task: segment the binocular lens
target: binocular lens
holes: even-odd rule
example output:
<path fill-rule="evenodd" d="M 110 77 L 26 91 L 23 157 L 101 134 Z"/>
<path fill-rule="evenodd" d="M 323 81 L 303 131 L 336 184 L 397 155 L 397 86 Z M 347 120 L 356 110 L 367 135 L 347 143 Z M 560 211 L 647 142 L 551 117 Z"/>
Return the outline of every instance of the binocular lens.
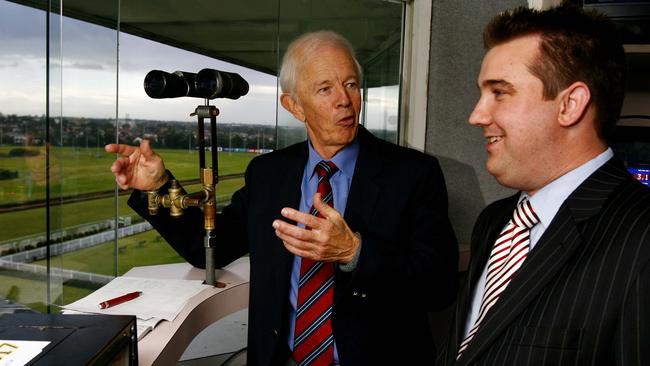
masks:
<path fill-rule="evenodd" d="M 196 74 L 180 71 L 176 71 L 173 73 L 169 73 L 159 70 L 152 70 L 145 76 L 144 83 L 144 89 L 148 96 L 158 99 L 163 98 L 171 98 L 187 96 L 194 97 L 201 97 L 196 93 L 195 86 L 195 80 Z"/>
<path fill-rule="evenodd" d="M 249 85 L 239 74 L 220 71 L 206 68 L 201 70 L 198 74 L 180 71 L 169 73 L 159 70 L 152 70 L 145 76 L 144 83 L 144 88 L 146 93 L 149 97 L 157 99 L 164 98 L 173 98 L 186 96 L 210 99 L 219 98 L 225 98 L 236 99 L 248 93 Z"/>
<path fill-rule="evenodd" d="M 249 85 L 239 74 L 220 71 L 212 69 L 203 69 L 197 74 L 196 81 L 196 91 L 205 98 L 211 99 L 216 98 L 222 98 L 237 99 L 241 96 L 246 95 L 249 89 Z"/>

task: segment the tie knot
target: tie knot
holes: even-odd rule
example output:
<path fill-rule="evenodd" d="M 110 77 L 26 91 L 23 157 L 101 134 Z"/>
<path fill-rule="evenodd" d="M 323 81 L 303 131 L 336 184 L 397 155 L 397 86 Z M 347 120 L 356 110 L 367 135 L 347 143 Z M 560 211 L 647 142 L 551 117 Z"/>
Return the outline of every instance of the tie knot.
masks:
<path fill-rule="evenodd" d="M 315 170 L 319 177 L 327 177 L 328 179 L 334 174 L 338 171 L 338 167 L 332 162 L 330 161 L 326 161 L 322 160 L 316 165 Z"/>
<path fill-rule="evenodd" d="M 530 229 L 536 225 L 539 221 L 539 217 L 537 215 L 534 211 L 530 202 L 526 197 L 518 205 L 516 209 L 513 214 L 513 222 L 516 226 L 523 227 Z"/>

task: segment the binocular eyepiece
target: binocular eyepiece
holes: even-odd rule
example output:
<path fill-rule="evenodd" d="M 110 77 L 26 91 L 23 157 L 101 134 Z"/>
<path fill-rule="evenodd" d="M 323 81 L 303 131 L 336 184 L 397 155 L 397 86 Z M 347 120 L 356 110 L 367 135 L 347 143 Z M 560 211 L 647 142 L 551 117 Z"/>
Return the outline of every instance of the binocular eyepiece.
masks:
<path fill-rule="evenodd" d="M 147 73 L 144 80 L 144 88 L 146 93 L 149 97 L 157 99 L 182 97 L 187 96 L 207 99 L 222 98 L 236 99 L 248 93 L 249 87 L 248 83 L 238 74 L 205 68 L 201 70 L 196 74 L 182 71 L 176 71 L 172 73 L 168 73 L 160 70 L 153 70 Z"/>

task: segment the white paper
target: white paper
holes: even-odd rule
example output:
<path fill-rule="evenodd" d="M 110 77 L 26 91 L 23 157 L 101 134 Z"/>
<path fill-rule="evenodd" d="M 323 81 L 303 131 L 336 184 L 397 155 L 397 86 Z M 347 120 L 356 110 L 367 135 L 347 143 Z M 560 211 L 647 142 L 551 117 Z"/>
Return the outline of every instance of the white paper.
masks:
<path fill-rule="evenodd" d="M 50 342 L 46 341 L 35 341 L 13 340 L 0 340 L 0 366 L 15 366 L 24 365 L 38 355 Z"/>
<path fill-rule="evenodd" d="M 154 318 L 146 319 L 137 318 L 137 340 L 139 341 L 140 340 L 151 331 L 155 328 L 155 327 L 162 319 L 158 318 Z"/>
<path fill-rule="evenodd" d="M 185 280 L 159 279 L 132 277 L 117 277 L 101 288 L 76 302 L 64 306 L 65 309 L 101 314 L 118 315 L 134 315 L 140 319 L 158 318 L 172 321 L 180 312 L 185 304 L 189 299 L 202 291 L 212 287 L 202 284 L 202 280 Z M 142 295 L 137 298 L 106 309 L 98 309 L 101 302 L 135 291 L 142 291 Z"/>

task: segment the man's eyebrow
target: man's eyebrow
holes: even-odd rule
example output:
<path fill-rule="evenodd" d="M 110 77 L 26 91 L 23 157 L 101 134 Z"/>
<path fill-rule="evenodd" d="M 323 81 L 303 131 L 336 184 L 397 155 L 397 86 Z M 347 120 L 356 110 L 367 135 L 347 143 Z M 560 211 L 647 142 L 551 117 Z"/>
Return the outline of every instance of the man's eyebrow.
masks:
<path fill-rule="evenodd" d="M 505 89 L 507 90 L 505 91 L 514 91 L 515 89 L 514 85 L 507 81 L 502 79 L 490 79 L 482 82 L 481 87 L 499 87 Z"/>

